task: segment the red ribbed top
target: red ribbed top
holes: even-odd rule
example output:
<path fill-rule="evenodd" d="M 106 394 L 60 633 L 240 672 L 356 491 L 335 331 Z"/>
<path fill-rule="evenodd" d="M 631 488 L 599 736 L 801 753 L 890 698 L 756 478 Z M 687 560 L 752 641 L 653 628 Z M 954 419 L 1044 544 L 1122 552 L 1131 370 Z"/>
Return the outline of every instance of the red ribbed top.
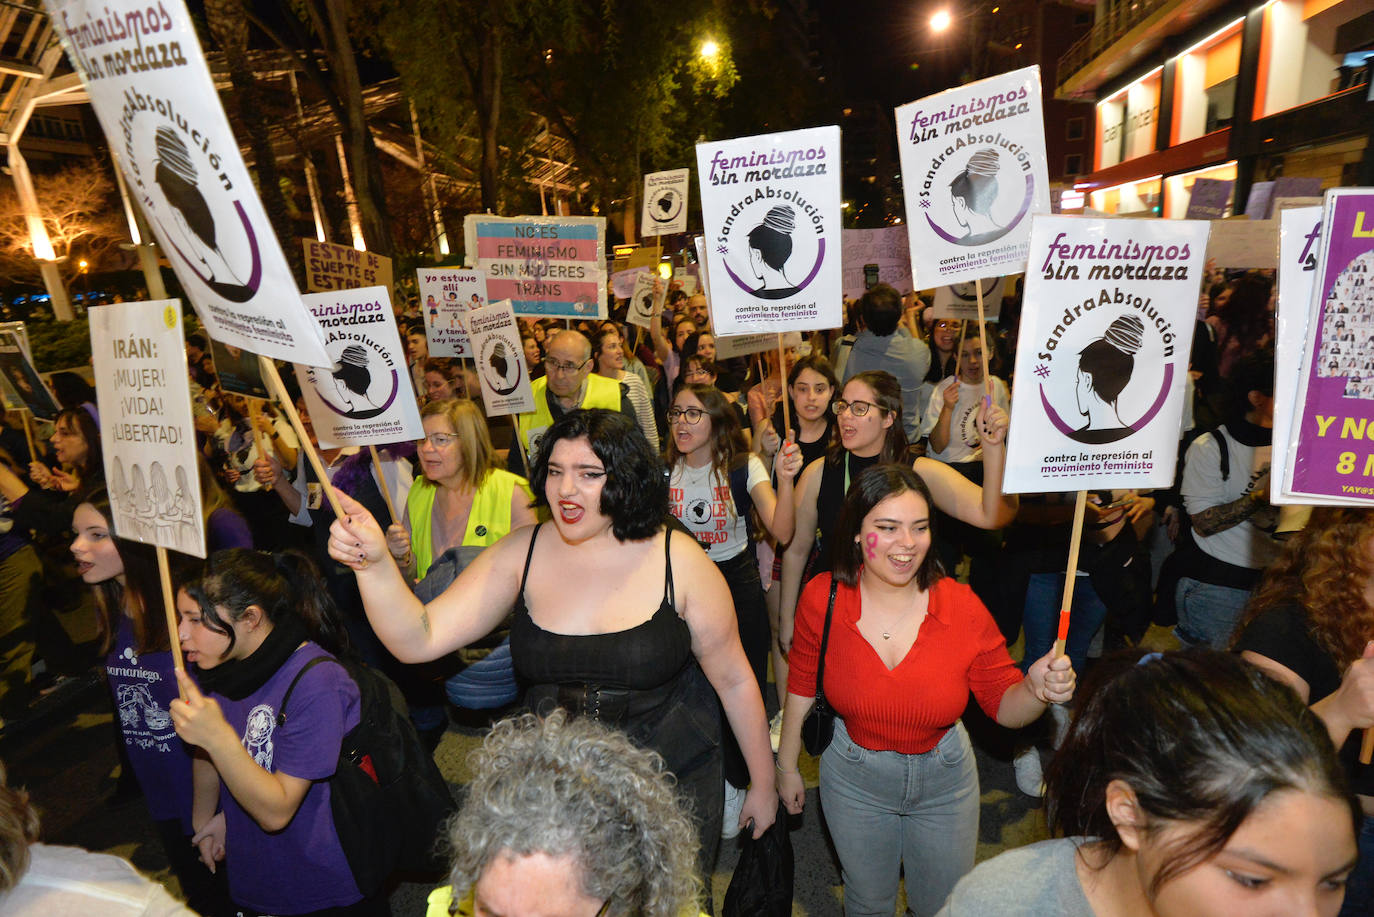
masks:
<path fill-rule="evenodd" d="M 859 587 L 838 586 L 825 667 L 824 690 L 829 703 L 842 718 L 850 737 L 863 748 L 917 754 L 931 750 L 965 710 L 970 690 L 986 714 L 995 718 L 1005 691 L 1023 680 L 990 613 L 969 587 L 945 576 L 930 589 L 928 613 L 909 652 L 890 672 L 856 626 L 862 609 Z M 798 603 L 787 690 L 800 696 L 814 696 L 816 666 L 831 578 L 829 573 L 817 576 L 805 587 Z"/>

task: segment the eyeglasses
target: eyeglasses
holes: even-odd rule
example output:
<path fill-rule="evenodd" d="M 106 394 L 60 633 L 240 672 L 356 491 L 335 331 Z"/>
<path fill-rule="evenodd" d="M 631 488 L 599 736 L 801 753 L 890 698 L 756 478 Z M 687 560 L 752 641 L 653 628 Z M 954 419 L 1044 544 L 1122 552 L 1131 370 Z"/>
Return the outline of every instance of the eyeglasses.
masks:
<path fill-rule="evenodd" d="M 684 371 L 684 378 L 697 377 L 709 377 L 711 374 L 709 370 L 699 367 L 693 367 Z"/>
<path fill-rule="evenodd" d="M 680 419 L 684 420 L 688 425 L 694 425 L 698 423 L 702 417 L 704 413 L 703 409 L 693 407 L 684 409 L 672 408 L 667 412 L 667 417 L 670 423 L 674 423 Z"/>
<path fill-rule="evenodd" d="M 430 446 L 441 449 L 446 448 L 459 439 L 458 434 L 437 432 L 428 434 L 419 441 L 419 443 L 428 442 Z"/>
<path fill-rule="evenodd" d="M 875 404 L 864 401 L 855 401 L 849 402 L 838 399 L 832 402 L 831 407 L 832 411 L 837 417 L 846 411 L 850 412 L 856 417 L 862 417 L 866 415 L 871 408 L 878 407 Z"/>
<path fill-rule="evenodd" d="M 567 362 L 551 357 L 546 357 L 543 362 L 546 370 L 550 372 L 573 373 L 578 371 L 587 364 L 591 360 L 586 360 L 576 363 Z"/>

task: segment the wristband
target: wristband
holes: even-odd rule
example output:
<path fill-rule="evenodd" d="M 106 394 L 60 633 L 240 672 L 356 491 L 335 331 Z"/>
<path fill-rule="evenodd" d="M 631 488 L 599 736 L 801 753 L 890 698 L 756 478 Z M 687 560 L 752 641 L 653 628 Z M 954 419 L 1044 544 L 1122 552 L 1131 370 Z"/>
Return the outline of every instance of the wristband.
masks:
<path fill-rule="evenodd" d="M 775 762 L 775 768 L 779 773 L 784 774 L 800 774 L 799 770 L 788 770 L 784 769 L 780 763 Z"/>

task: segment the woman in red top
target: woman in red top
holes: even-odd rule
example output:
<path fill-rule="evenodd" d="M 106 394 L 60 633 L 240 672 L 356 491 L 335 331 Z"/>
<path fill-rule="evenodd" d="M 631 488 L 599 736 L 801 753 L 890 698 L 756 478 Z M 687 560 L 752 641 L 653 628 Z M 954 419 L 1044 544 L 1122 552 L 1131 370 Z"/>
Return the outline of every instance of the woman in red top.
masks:
<path fill-rule="evenodd" d="M 1068 702 L 1076 680 L 1067 657 L 1046 654 L 1021 677 L 991 616 L 969 588 L 945 576 L 931 547 L 931 495 L 910 467 L 882 463 L 863 472 L 848 493 L 836 535 L 833 576 L 837 584 L 823 683 L 824 696 L 837 713 L 834 738 L 821 759 L 820 787 L 826 820 L 842 865 L 846 917 L 893 914 L 900 870 L 905 867 L 908 907 L 917 915 L 934 915 L 960 877 L 972 868 L 977 836 L 979 793 L 977 771 L 968 737 L 959 719 L 971 690 L 981 707 L 1001 725 L 1016 729 L 1038 718 L 1050 703 Z M 821 574 L 806 586 L 798 605 L 778 764 L 778 792 L 791 814 L 801 813 L 806 789 L 797 768 L 802 723 L 814 703 L 817 664 L 832 575 Z"/>

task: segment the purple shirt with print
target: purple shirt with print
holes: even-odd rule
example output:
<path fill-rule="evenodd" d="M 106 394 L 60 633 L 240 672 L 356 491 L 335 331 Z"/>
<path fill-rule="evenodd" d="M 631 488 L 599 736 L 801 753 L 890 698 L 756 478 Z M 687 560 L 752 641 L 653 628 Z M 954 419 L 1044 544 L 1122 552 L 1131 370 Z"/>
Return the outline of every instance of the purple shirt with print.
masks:
<path fill-rule="evenodd" d="M 168 712 L 170 702 L 179 696 L 171 651 L 138 654 L 135 649 L 132 622 L 121 614 L 112 650 L 105 659 L 105 670 L 114 701 L 120 730 L 134 775 L 143 791 L 150 814 L 155 821 L 180 820 L 183 833 L 191 834 L 192 775 L 190 751 L 177 735 Z"/>
<path fill-rule="evenodd" d="M 331 816 L 329 784 L 316 781 L 310 788 L 287 828 L 274 834 L 264 831 L 222 785 L 221 802 L 226 821 L 226 857 L 231 897 L 237 904 L 265 913 L 293 914 L 349 905 L 362 899 L 342 848 Z M 225 717 L 255 761 L 269 771 L 321 782 L 335 773 L 343 736 L 360 722 L 360 697 L 357 687 L 341 666 L 331 663 L 318 664 L 302 677 L 292 694 L 285 725 L 276 725 L 281 702 L 293 678 L 309 660 L 328 654 L 314 642 L 305 642 L 257 692 L 237 702 L 215 694 Z"/>

